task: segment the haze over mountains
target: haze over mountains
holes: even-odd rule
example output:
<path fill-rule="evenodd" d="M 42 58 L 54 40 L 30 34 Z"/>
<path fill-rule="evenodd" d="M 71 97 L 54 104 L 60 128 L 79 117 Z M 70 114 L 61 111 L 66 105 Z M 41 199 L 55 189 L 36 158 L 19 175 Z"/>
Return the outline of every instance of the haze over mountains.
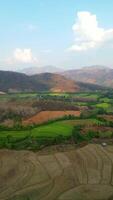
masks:
<path fill-rule="evenodd" d="M 38 67 L 29 67 L 22 70 L 19 72 L 25 73 L 27 75 L 33 75 L 43 73 L 59 73 L 64 71 L 64 69 L 58 68 L 54 66 L 50 65 L 46 65 L 48 66 Z"/>
<path fill-rule="evenodd" d="M 74 80 L 86 83 L 90 83 L 100 85 L 102 86 L 113 87 L 113 69 L 108 67 L 102 66 L 89 66 L 91 67 L 86 67 L 79 69 L 75 69 L 63 72 L 62 74 L 68 78 L 72 80 Z"/>

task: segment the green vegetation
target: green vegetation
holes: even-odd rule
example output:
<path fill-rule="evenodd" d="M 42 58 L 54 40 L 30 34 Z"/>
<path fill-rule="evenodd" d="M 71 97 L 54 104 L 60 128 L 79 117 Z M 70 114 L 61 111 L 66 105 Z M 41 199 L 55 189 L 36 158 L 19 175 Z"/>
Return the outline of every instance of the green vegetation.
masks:
<path fill-rule="evenodd" d="M 7 94 L 0 97 L 1 106 L 0 109 L 0 148 L 23 149 L 31 149 L 36 150 L 44 147 L 45 146 L 63 143 L 80 143 L 84 141 L 89 142 L 94 138 L 103 139 L 107 138 L 110 139 L 113 137 L 113 123 L 111 119 L 109 119 L 109 115 L 113 116 L 113 102 L 112 98 L 113 96 L 113 92 L 109 90 L 106 97 L 106 92 L 100 92 L 64 93 L 52 93 L 48 92 L 44 93 L 29 93 Z M 38 112 L 44 110 L 81 110 L 81 114 L 80 117 L 69 116 L 49 121 L 41 125 L 30 125 L 25 128 L 22 124 L 22 119 L 27 118 L 34 115 Z M 6 126 L 10 121 L 13 122 L 13 126 Z M 108 116 L 108 119 L 106 119 L 102 116 Z M 5 103 L 3 102 L 5 98 Z"/>
<path fill-rule="evenodd" d="M 100 119 L 91 118 L 93 119 L 78 119 L 59 121 L 56 120 L 55 122 L 51 121 L 43 125 L 31 127 L 15 127 L 15 129 L 10 128 L 9 130 L 2 130 L 2 126 L 1 128 L 0 135 L 0 147 L 19 149 L 32 149 L 36 150 L 44 147 L 50 145 L 72 142 L 76 143 L 80 143 L 84 141 L 90 142 L 93 138 L 112 138 L 113 136 L 113 132 L 112 130 L 108 130 L 104 132 L 100 131 L 97 131 L 93 129 L 94 125 L 98 126 L 99 127 L 104 126 L 108 126 L 108 125 L 112 127 L 113 124 L 108 124 L 108 122 Z M 89 129 L 91 130 L 87 130 L 87 127 L 91 128 Z M 91 129 L 92 126 L 92 131 Z"/>
<path fill-rule="evenodd" d="M 110 105 L 109 103 L 100 103 L 95 105 L 97 106 L 95 107 L 100 108 L 107 109 L 111 106 Z"/>

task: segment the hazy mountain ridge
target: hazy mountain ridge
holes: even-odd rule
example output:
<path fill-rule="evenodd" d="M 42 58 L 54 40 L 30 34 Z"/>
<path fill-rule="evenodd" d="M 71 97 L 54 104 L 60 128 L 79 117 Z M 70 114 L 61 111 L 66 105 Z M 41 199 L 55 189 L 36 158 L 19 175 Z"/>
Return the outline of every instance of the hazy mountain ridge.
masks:
<path fill-rule="evenodd" d="M 40 90 L 44 88 L 44 85 L 40 83 L 37 84 L 36 82 L 31 79 L 32 78 L 22 73 L 15 72 L 9 71 L 0 71 L 0 91 L 8 92 L 8 91 L 10 92 L 29 91 L 27 92 Z"/>
<path fill-rule="evenodd" d="M 63 72 L 62 75 L 63 75 L 68 78 L 72 80 L 74 80 L 86 83 L 90 83 L 100 85 L 102 86 L 113 87 L 113 69 L 108 67 L 102 66 L 89 66 L 91 67 L 86 67 L 79 69 L 75 69 Z"/>
<path fill-rule="evenodd" d="M 29 76 L 42 73 L 59 73 L 65 71 L 63 69 L 59 68 L 56 67 L 51 65 L 46 65 L 48 66 L 38 67 L 29 67 L 24 69 L 19 72 L 24 73 L 27 75 L 31 75 Z"/>
<path fill-rule="evenodd" d="M 35 92 L 42 91 L 61 92 L 71 92 L 86 91 L 99 90 L 104 88 L 97 85 L 91 84 L 78 82 L 71 80 L 70 80 L 62 75 L 50 73 L 44 73 L 36 75 L 30 76 L 26 75 L 22 73 L 7 71 L 0 71 L 0 91 L 5 92 Z"/>

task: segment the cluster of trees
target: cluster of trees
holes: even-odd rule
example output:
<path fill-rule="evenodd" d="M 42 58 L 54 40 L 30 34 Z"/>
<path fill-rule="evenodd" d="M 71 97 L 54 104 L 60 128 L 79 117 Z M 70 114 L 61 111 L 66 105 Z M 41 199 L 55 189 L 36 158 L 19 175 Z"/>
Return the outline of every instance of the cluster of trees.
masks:
<path fill-rule="evenodd" d="M 97 118 L 98 115 L 102 115 L 107 114 L 105 110 L 106 109 L 100 108 L 90 108 L 86 110 L 85 110 L 82 112 L 81 113 L 80 118 L 83 119 L 93 118 Z"/>
<path fill-rule="evenodd" d="M 30 135 L 26 136 L 28 137 L 22 138 L 16 138 L 15 136 L 15 138 L 11 136 L 3 137 L 0 139 L 0 148 L 16 149 L 20 150 L 18 149 L 24 149 L 39 150 L 47 146 L 62 144 L 66 144 L 69 143 L 70 139 L 70 137 L 66 137 L 61 135 L 54 137 L 33 137 Z"/>
<path fill-rule="evenodd" d="M 80 143 L 84 141 L 90 142 L 88 141 L 90 141 L 94 138 L 101 138 L 99 139 L 108 138 L 106 139 L 110 138 L 113 138 L 113 131 L 109 130 L 104 132 L 100 130 L 96 131 L 98 130 L 88 130 L 87 133 L 83 133 L 83 131 L 84 127 L 79 125 L 80 126 L 76 126 L 73 128 L 72 135 L 73 141 L 76 143 Z"/>
<path fill-rule="evenodd" d="M 97 99 L 95 98 L 79 97 L 73 96 L 72 94 L 66 95 L 68 96 L 64 95 L 60 96 L 61 95 L 51 95 L 47 94 L 49 95 L 38 95 L 37 98 L 39 100 L 49 100 L 49 101 L 53 100 L 57 101 L 70 102 L 90 102 L 88 103 L 93 102 L 91 103 L 96 102 L 97 102 Z"/>
<path fill-rule="evenodd" d="M 0 106 L 0 124 L 5 124 L 3 125 L 9 126 L 11 122 L 11 125 L 15 125 L 14 126 L 18 124 L 21 124 L 22 119 L 25 118 L 29 117 L 35 114 L 36 112 L 37 114 L 37 109 L 31 106 L 27 105 L 18 105 L 18 103 L 14 103 L 14 106 L 13 103 L 12 103 L 6 102 L 8 103 L 2 103 Z"/>
<path fill-rule="evenodd" d="M 33 103 L 33 107 L 37 108 L 37 109 L 42 111 L 43 110 L 52 110 L 50 111 L 55 110 L 53 111 L 57 110 L 55 111 L 60 110 L 79 110 L 78 106 L 73 105 L 73 104 L 61 101 L 57 101 L 56 99 L 56 101 L 52 100 L 37 100 L 37 101 Z"/>

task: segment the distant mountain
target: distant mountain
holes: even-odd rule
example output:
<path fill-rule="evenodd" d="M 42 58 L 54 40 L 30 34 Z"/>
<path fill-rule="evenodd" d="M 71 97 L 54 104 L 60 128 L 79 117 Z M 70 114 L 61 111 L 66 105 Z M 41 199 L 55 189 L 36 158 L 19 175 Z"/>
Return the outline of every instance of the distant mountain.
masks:
<path fill-rule="evenodd" d="M 78 84 L 76 83 L 75 82 L 75 81 L 70 80 L 61 75 L 50 73 L 43 73 L 41 74 L 32 76 L 32 79 L 43 84 L 47 85 L 49 91 L 56 92 L 75 92 L 80 90 L 80 88 Z"/>
<path fill-rule="evenodd" d="M 61 92 L 72 92 L 85 91 L 89 91 L 100 90 L 104 88 L 102 87 L 97 85 L 91 84 L 86 83 L 76 82 L 67 78 L 63 76 L 58 74 L 48 73 L 44 73 L 36 75 L 29 76 L 22 73 L 13 72 L 7 71 L 0 71 L 0 91 L 3 92 L 35 92 L 42 91 Z"/>
<path fill-rule="evenodd" d="M 37 84 L 36 82 L 31 79 L 32 78 L 24 74 L 15 72 L 7 71 L 0 71 L 0 91 L 5 92 L 19 92 L 24 91 L 28 92 L 42 90 L 44 89 L 45 85 L 40 83 Z"/>
<path fill-rule="evenodd" d="M 26 68 L 22 70 L 21 71 L 21 72 L 26 74 L 27 75 L 33 75 L 43 73 L 52 73 L 63 72 L 64 70 L 60 68 L 58 68 L 54 66 L 48 65 L 49 66 L 37 67 L 32 67 Z"/>
<path fill-rule="evenodd" d="M 91 66 L 89 67 L 85 67 L 81 69 L 71 70 L 63 72 L 62 75 L 63 75 L 68 78 L 72 80 L 74 80 L 86 83 L 90 83 L 100 85 L 102 86 L 113 87 L 113 69 L 111 68 L 110 68 L 103 66 Z"/>

